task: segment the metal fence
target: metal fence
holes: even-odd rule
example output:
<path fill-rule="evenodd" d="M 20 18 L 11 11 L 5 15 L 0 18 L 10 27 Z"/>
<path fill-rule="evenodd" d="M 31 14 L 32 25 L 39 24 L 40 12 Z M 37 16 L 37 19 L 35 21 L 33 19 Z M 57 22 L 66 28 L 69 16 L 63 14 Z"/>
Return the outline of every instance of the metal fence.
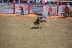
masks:
<path fill-rule="evenodd" d="M 0 12 L 7 13 L 13 13 L 13 4 L 8 5 L 8 3 L 0 3 Z M 15 12 L 16 14 L 20 14 L 21 12 L 19 9 L 20 5 L 23 5 L 24 7 L 24 13 L 27 14 L 28 14 L 28 5 L 26 4 L 15 4 Z"/>
<path fill-rule="evenodd" d="M 39 14 L 43 13 L 42 12 L 42 5 L 40 4 L 38 5 L 30 5 L 30 13 Z"/>
<path fill-rule="evenodd" d="M 47 10 L 42 8 L 44 7 L 40 4 L 36 5 L 30 5 L 30 13 L 38 14 L 42 14 L 40 13 L 45 12 L 46 15 L 48 12 L 49 11 L 45 11 Z M 0 3 L 0 12 L 9 13 L 13 13 L 13 4 L 8 5 L 7 3 Z M 19 6 L 22 5 L 24 6 L 24 13 L 27 14 L 28 14 L 28 4 L 16 4 L 15 11 L 16 14 L 20 14 L 22 12 L 19 10 Z M 52 14 L 56 12 L 57 14 L 57 6 L 55 5 L 56 6 L 51 5 L 52 9 L 51 15 L 55 15 L 54 14 Z M 59 5 L 58 11 L 58 15 L 62 15 L 59 13 L 62 13 L 62 8 L 66 5 L 61 5 L 60 7 Z M 71 8 L 72 10 L 72 5 Z M 46 6 L 45 8 L 47 8 Z M 48 5 L 48 7 L 49 7 L 49 6 Z"/>

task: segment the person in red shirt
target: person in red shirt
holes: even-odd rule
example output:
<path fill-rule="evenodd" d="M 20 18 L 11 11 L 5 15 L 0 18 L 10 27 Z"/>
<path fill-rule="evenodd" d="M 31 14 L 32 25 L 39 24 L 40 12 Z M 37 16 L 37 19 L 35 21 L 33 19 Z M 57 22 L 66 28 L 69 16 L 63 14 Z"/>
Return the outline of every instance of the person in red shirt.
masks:
<path fill-rule="evenodd" d="M 21 15 L 24 15 L 24 8 L 22 4 L 20 7 L 19 7 L 21 11 Z"/>
<path fill-rule="evenodd" d="M 48 7 L 50 8 L 47 8 L 48 14 L 50 17 L 50 13 L 52 12 L 52 7 Z"/>

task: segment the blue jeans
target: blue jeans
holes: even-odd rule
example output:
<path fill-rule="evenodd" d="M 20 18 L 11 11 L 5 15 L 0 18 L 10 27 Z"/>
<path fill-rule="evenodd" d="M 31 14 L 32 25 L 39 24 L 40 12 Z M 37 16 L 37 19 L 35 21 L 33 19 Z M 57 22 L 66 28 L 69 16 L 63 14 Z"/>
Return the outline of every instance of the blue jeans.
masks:
<path fill-rule="evenodd" d="M 24 11 L 22 9 L 21 11 L 21 15 L 24 15 Z"/>

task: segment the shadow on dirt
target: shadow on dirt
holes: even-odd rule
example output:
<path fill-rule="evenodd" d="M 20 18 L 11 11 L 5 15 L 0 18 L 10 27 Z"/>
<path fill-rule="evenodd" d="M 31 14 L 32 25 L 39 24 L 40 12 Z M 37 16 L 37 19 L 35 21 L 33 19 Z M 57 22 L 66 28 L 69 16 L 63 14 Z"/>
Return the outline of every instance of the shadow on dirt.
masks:
<path fill-rule="evenodd" d="M 39 27 L 33 27 L 30 29 L 39 29 Z"/>

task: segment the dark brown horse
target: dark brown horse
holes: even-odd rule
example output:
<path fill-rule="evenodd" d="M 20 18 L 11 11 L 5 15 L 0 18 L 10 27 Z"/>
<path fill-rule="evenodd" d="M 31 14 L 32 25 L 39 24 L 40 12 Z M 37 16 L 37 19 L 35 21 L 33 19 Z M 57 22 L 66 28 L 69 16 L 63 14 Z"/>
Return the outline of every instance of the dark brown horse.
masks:
<path fill-rule="evenodd" d="M 72 10 L 70 9 L 66 6 L 65 7 L 65 15 L 67 16 L 71 16 L 72 14 Z"/>
<path fill-rule="evenodd" d="M 34 25 L 38 26 L 39 27 L 40 27 L 40 23 L 45 22 L 45 26 L 46 24 L 46 18 L 44 17 L 38 17 L 34 23 Z"/>

